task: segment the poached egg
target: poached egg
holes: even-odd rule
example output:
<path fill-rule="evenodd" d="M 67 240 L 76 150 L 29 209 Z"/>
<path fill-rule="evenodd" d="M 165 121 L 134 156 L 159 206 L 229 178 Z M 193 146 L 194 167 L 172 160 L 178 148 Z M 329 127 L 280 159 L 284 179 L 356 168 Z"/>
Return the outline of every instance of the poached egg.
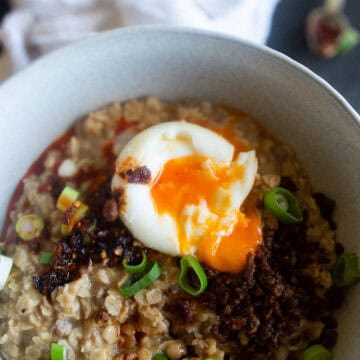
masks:
<path fill-rule="evenodd" d="M 158 124 L 143 131 L 130 140 L 120 153 L 116 161 L 116 170 L 112 180 L 112 191 L 119 190 L 119 215 L 134 237 L 148 247 L 173 256 L 195 255 L 199 260 L 220 271 L 236 273 L 245 265 L 248 254 L 254 252 L 262 240 L 260 216 L 256 208 L 243 213 L 241 207 L 253 186 L 257 170 L 257 158 L 254 150 L 236 153 L 231 143 L 215 132 L 201 126 L 181 121 Z"/>

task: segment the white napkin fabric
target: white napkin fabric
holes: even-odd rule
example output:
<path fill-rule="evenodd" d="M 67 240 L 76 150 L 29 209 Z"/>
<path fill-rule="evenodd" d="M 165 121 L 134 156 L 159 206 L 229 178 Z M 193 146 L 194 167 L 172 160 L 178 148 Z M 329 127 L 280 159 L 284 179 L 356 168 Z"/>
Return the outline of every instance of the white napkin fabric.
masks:
<path fill-rule="evenodd" d="M 5 17 L 0 32 L 1 37 L 13 63 L 14 70 L 20 69 L 35 58 L 68 43 L 87 37 L 97 32 L 119 27 L 146 24 L 177 25 L 212 30 L 234 35 L 258 43 L 264 43 L 269 33 L 274 10 L 279 0 L 16 0 L 14 4 L 14 10 Z"/>

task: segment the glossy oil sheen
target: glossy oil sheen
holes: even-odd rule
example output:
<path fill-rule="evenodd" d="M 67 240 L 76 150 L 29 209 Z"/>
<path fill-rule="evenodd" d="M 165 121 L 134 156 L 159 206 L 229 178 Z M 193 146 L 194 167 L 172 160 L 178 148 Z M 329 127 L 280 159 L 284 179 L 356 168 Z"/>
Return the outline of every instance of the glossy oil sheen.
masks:
<path fill-rule="evenodd" d="M 326 83 L 308 70 L 283 55 L 264 47 L 253 46 L 230 37 L 191 30 L 169 29 L 154 27 L 119 30 L 103 34 L 61 50 L 39 61 L 0 87 L 0 223 L 3 222 L 7 203 L 19 179 L 44 148 L 70 126 L 75 119 L 92 110 L 116 100 L 123 100 L 151 94 L 169 100 L 188 98 L 207 99 L 237 107 L 256 117 L 261 124 L 293 146 L 307 169 L 316 190 L 321 190 L 337 201 L 336 219 L 339 225 L 337 235 L 349 251 L 360 253 L 360 134 L 359 117 L 344 100 Z M 340 315 L 339 342 L 334 352 L 335 359 L 350 360 L 360 359 L 360 286 L 351 289 Z"/>

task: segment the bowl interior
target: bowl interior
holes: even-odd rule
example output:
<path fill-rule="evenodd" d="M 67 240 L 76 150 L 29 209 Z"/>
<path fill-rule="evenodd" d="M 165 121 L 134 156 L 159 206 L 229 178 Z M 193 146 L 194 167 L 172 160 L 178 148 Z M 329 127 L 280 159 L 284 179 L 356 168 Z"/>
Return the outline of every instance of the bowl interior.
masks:
<path fill-rule="evenodd" d="M 0 138 L 1 142 L 0 163 L 0 224 L 2 224 L 8 200 L 16 184 L 28 167 L 52 140 L 61 134 L 74 120 L 88 112 L 116 100 L 123 100 L 146 95 L 154 95 L 167 100 L 190 98 L 207 99 L 237 107 L 253 115 L 266 127 L 294 148 L 310 174 L 315 191 L 321 190 L 337 201 L 338 239 L 345 243 L 347 250 L 360 253 L 360 243 L 357 238 L 360 231 L 360 133 L 359 118 L 347 104 L 328 85 L 305 69 L 284 56 L 265 48 L 255 47 L 229 37 L 188 30 L 150 28 L 134 29 L 106 33 L 66 48 L 40 60 L 23 72 L 16 75 L 0 88 Z M 360 334 L 360 287 L 355 287 L 350 291 L 340 316 L 339 343 L 335 350 L 335 359 L 360 359 L 360 345 L 357 341 Z"/>

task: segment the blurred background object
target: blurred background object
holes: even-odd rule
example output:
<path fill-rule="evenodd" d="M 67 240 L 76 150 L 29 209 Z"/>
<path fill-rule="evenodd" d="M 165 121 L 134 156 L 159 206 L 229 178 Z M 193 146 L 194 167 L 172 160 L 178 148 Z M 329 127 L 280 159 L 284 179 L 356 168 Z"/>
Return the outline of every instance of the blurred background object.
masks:
<path fill-rule="evenodd" d="M 354 48 L 359 43 L 360 39 L 359 31 L 352 27 L 347 17 L 344 13 L 345 0 L 325 0 L 324 4 L 320 7 L 313 9 L 307 16 L 305 34 L 309 48 L 314 54 L 324 58 L 332 58 L 339 54 L 344 54 Z"/>
<path fill-rule="evenodd" d="M 325 60 L 317 57 L 310 53 L 308 49 L 304 30 L 307 16 L 314 9 L 323 5 L 324 1 L 320 0 L 282 0 L 276 10 L 274 14 L 272 29 L 267 42 L 267 45 L 289 56 L 312 70 L 331 84 L 336 90 L 340 92 L 356 111 L 360 112 L 360 45 L 355 48 L 342 56 L 338 56 L 329 60 Z M 353 27 L 359 29 L 360 27 L 360 0 L 347 0 L 344 9 L 344 13 L 349 19 Z"/>
<path fill-rule="evenodd" d="M 360 28 L 360 0 L 354 0 L 335 0 L 327 0 L 328 8 L 323 8 L 325 0 L 145 0 L 12 0 L 12 13 L 6 16 L 2 23 L 2 38 L 7 50 L 0 59 L 0 79 L 8 77 L 11 67 L 19 69 L 41 55 L 65 44 L 91 35 L 97 32 L 121 26 L 129 26 L 139 24 L 163 24 L 182 25 L 213 30 L 238 36 L 257 43 L 263 43 L 288 55 L 311 69 L 333 85 L 351 104 L 360 113 L 360 65 L 360 45 L 344 55 L 325 60 L 317 57 L 313 53 L 331 58 L 337 54 L 344 30 Z M 354 31 L 347 34 L 345 44 L 348 49 L 358 42 L 358 33 Z M 330 12 L 330 27 L 321 27 L 320 36 L 315 24 L 319 25 L 319 14 L 328 18 Z M 9 1 L 0 0 L 0 14 L 1 18 L 10 10 Z M 306 40 L 305 29 L 307 29 L 307 38 L 314 53 L 310 52 Z M 340 22 L 334 25 L 334 18 Z M 343 9 L 345 16 L 339 14 Z M 316 38 L 310 38 L 312 33 Z"/>

